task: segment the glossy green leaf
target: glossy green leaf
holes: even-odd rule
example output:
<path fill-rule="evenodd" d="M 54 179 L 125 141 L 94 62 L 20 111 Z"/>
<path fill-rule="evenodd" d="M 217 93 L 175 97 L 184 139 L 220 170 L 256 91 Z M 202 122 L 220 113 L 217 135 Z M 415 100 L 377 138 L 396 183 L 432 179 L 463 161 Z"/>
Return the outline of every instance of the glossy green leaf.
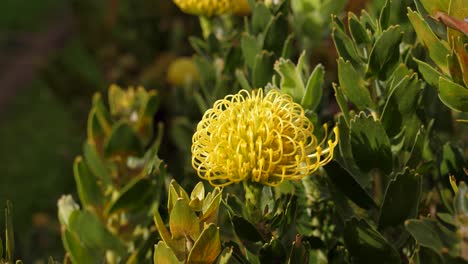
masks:
<path fill-rule="evenodd" d="M 353 155 L 351 141 L 351 134 L 349 126 L 344 122 L 344 117 L 339 118 L 338 126 L 340 133 L 340 138 L 338 146 L 339 154 L 340 155 L 336 155 L 336 160 L 342 167 L 346 169 L 349 173 L 355 180 L 359 184 L 364 187 L 368 187 L 371 181 L 370 175 L 362 172 L 358 166 L 357 166 Z"/>
<path fill-rule="evenodd" d="M 271 78 L 274 73 L 273 67 L 275 60 L 273 52 L 267 52 L 263 50 L 259 53 L 255 55 L 255 59 L 252 71 L 252 83 L 253 87 L 265 87 L 266 84 L 271 81 Z"/>
<path fill-rule="evenodd" d="M 348 197 L 352 201 L 360 207 L 367 209 L 375 208 L 376 206 L 374 201 L 365 189 L 348 171 L 343 168 L 336 162 L 330 162 L 325 168 L 328 176 L 336 187 L 338 189 Z M 347 218 L 353 215 L 353 214 L 350 208 L 345 207 L 346 205 L 342 207 L 343 217 Z"/>
<path fill-rule="evenodd" d="M 154 215 L 154 221 L 155 225 L 160 237 L 161 237 L 163 241 L 173 249 L 175 254 L 180 258 L 183 258 L 185 255 L 185 238 L 176 240 L 173 240 L 160 215 L 158 210 L 155 210 Z"/>
<path fill-rule="evenodd" d="M 105 186 L 111 185 L 112 181 L 112 179 L 109 170 L 102 159 L 99 155 L 95 147 L 91 143 L 87 142 L 86 141 L 83 147 L 83 153 L 84 159 L 90 170 L 94 176 L 103 182 Z"/>
<path fill-rule="evenodd" d="M 361 23 L 354 13 L 349 13 L 348 16 L 348 25 L 350 33 L 353 39 L 358 45 L 361 44 L 365 44 L 370 43 L 370 37 L 365 27 Z"/>
<path fill-rule="evenodd" d="M 103 260 L 104 256 L 102 249 L 90 249 L 83 245 L 76 234 L 69 231 L 69 230 L 65 229 L 62 237 L 65 249 L 71 258 L 73 263 L 94 263 L 100 259 Z"/>
<path fill-rule="evenodd" d="M 246 65 L 253 69 L 255 62 L 256 55 L 260 53 L 261 51 L 261 47 L 258 43 L 256 38 L 253 36 L 246 33 L 243 33 L 241 37 L 241 47 L 243 55 Z"/>
<path fill-rule="evenodd" d="M 171 180 L 170 186 L 169 187 L 168 202 L 167 207 L 169 212 L 171 212 L 173 207 L 175 203 L 179 198 L 185 199 L 189 204 L 190 200 L 190 199 L 187 193 L 175 180 Z"/>
<path fill-rule="evenodd" d="M 344 234 L 344 240 L 346 247 L 348 250 L 353 263 L 368 264 L 378 263 L 387 264 L 394 264 L 401 263 L 400 256 L 394 247 L 378 232 L 373 228 L 364 220 L 359 220 L 354 218 L 345 223 Z"/>
<path fill-rule="evenodd" d="M 429 51 L 429 56 L 445 74 L 449 74 L 449 70 L 447 64 L 447 55 L 449 55 L 449 50 L 447 44 L 438 39 L 436 35 L 432 31 L 428 24 L 424 20 L 419 13 L 415 12 L 408 8 L 408 15 L 409 19 L 415 30 L 419 40 L 424 44 Z"/>
<path fill-rule="evenodd" d="M 422 189 L 422 179 L 420 175 L 406 168 L 402 173 L 398 173 L 394 179 L 390 181 L 386 190 L 383 203 L 380 210 L 379 225 L 379 230 L 388 227 L 396 227 L 400 225 L 403 225 L 405 220 L 416 217 L 417 215 L 419 202 Z"/>
<path fill-rule="evenodd" d="M 332 35 L 333 40 L 337 51 L 340 57 L 344 59 L 345 61 L 349 61 L 351 62 L 353 66 L 358 66 L 360 64 L 361 60 L 358 55 L 352 39 L 339 27 L 335 23 L 333 28 Z"/>
<path fill-rule="evenodd" d="M 428 219 L 419 220 L 413 219 L 415 220 L 407 220 L 405 224 L 406 228 L 418 243 L 422 246 L 430 248 L 436 252 L 441 253 L 441 251 L 449 252 L 457 255 L 457 246 L 460 241 L 456 234 L 438 222 L 434 220 Z"/>
<path fill-rule="evenodd" d="M 468 215 L 468 198 L 467 191 L 468 189 L 465 183 L 465 182 L 462 181 L 458 186 L 458 191 L 455 195 L 454 201 L 454 205 L 455 213 L 459 215 L 466 216 Z"/>
<path fill-rule="evenodd" d="M 104 148 L 106 156 L 117 155 L 133 155 L 139 157 L 143 155 L 144 151 L 144 147 L 140 139 L 133 129 L 130 125 L 124 122 L 119 122 L 113 126 L 111 135 L 105 143 L 105 148 Z"/>
<path fill-rule="evenodd" d="M 452 109 L 456 111 L 468 112 L 468 89 L 445 78 L 441 77 L 439 79 L 439 97 L 442 102 L 447 106 Z"/>
<path fill-rule="evenodd" d="M 309 78 L 306 85 L 305 90 L 304 96 L 302 97 L 301 104 L 304 108 L 313 111 L 317 108 L 320 103 L 322 96 L 323 90 L 322 92 L 322 87 L 324 82 L 325 70 L 321 64 L 317 64 Z"/>
<path fill-rule="evenodd" d="M 90 206 L 94 207 L 98 207 L 102 204 L 103 198 L 103 194 L 100 188 L 97 183 L 96 179 L 91 173 L 87 164 L 83 161 L 82 157 L 76 157 L 73 168 L 75 181 L 77 186 L 77 190 L 81 201 L 84 207 Z"/>
<path fill-rule="evenodd" d="M 218 218 L 218 214 L 220 203 L 221 203 L 222 193 L 219 189 L 215 189 L 211 194 L 211 198 L 207 196 L 202 205 L 202 214 L 200 217 L 200 221 L 204 221 L 210 223 L 216 223 Z"/>
<path fill-rule="evenodd" d="M 203 182 L 200 181 L 193 189 L 190 195 L 190 200 L 198 199 L 198 200 L 202 201 L 205 197 L 205 190 Z"/>
<path fill-rule="evenodd" d="M 124 211 L 129 211 L 144 207 L 150 204 L 154 195 L 155 185 L 151 179 L 147 178 L 143 178 L 139 177 L 133 179 L 123 187 L 118 196 L 109 206 L 106 211 L 106 214 L 109 215 Z"/>
<path fill-rule="evenodd" d="M 300 102 L 304 95 L 305 90 L 304 83 L 302 77 L 302 68 L 298 61 L 297 67 L 291 60 L 287 59 L 281 58 L 275 63 L 274 67 L 275 71 L 281 76 L 280 85 L 281 91 L 292 96 L 296 102 Z"/>
<path fill-rule="evenodd" d="M 252 27 L 252 35 L 256 35 L 262 32 L 267 26 L 270 21 L 273 17 L 270 11 L 265 5 L 265 4 L 259 2 L 258 1 L 253 8 L 251 23 Z"/>
<path fill-rule="evenodd" d="M 192 210 L 189 205 L 187 200 L 180 198 L 175 202 L 174 207 L 170 213 L 169 225 L 173 240 L 186 237 L 190 237 L 194 242 L 200 234 L 200 223 L 196 214 Z"/>
<path fill-rule="evenodd" d="M 335 83 L 333 83 L 334 95 L 339 107 L 340 107 L 342 113 L 344 118 L 343 121 L 348 125 L 349 125 L 350 119 L 350 115 L 348 105 L 348 103 L 345 97 L 343 89 Z"/>
<path fill-rule="evenodd" d="M 447 179 L 450 175 L 454 176 L 458 179 L 463 179 L 465 175 L 464 168 L 468 168 L 467 163 L 464 157 L 465 157 L 463 150 L 460 147 L 453 143 L 448 142 L 443 146 L 440 158 L 440 175 Z"/>
<path fill-rule="evenodd" d="M 180 264 L 184 263 L 183 261 L 179 261 L 178 259 L 170 247 L 166 246 L 168 245 L 162 241 L 161 241 L 155 246 L 153 258 L 153 263 L 162 264 Z"/>
<path fill-rule="evenodd" d="M 385 80 L 389 78 L 391 74 L 397 65 L 399 61 L 400 50 L 399 47 L 403 34 L 402 33 L 399 26 L 391 26 L 381 34 L 375 43 L 370 54 L 368 72 L 373 76 L 378 76 L 380 80 Z"/>
<path fill-rule="evenodd" d="M 148 144 L 152 138 L 154 127 L 153 129 L 154 116 L 159 108 L 160 102 L 160 98 L 155 91 L 150 91 L 148 92 L 144 91 L 147 98 L 144 102 L 144 107 L 141 107 L 138 117 L 139 117 L 137 127 L 138 133 L 144 145 Z M 140 87 L 139 89 L 144 89 Z"/>
<path fill-rule="evenodd" d="M 346 96 L 358 109 L 362 110 L 368 108 L 373 108 L 374 104 L 372 101 L 369 90 L 367 89 L 365 81 L 360 77 L 360 75 L 349 61 L 344 61 L 342 57 L 338 61 L 338 74 L 340 85 L 343 91 Z"/>
<path fill-rule="evenodd" d="M 206 226 L 193 246 L 193 247 L 188 256 L 187 261 L 188 264 L 205 263 L 213 263 L 221 252 L 221 244 L 220 239 L 219 228 L 214 225 L 216 224 L 210 224 Z"/>
<path fill-rule="evenodd" d="M 392 1 L 390 0 L 386 0 L 384 5 L 382 9 L 381 10 L 379 17 L 379 22 L 382 30 L 386 29 L 388 27 L 390 20 Z"/>
<path fill-rule="evenodd" d="M 231 218 L 232 223 L 234 227 L 234 229 L 238 237 L 242 240 L 253 242 L 263 241 L 262 237 L 253 224 L 252 224 L 248 221 L 242 217 L 235 215 L 234 214 Z"/>
<path fill-rule="evenodd" d="M 443 76 L 442 74 L 427 63 L 423 61 L 413 58 L 413 60 L 417 62 L 418 68 L 419 71 L 426 82 L 432 86 L 436 88 L 438 87 L 439 83 L 439 78 Z"/>
<path fill-rule="evenodd" d="M 80 241 L 85 245 L 90 248 L 94 249 L 98 249 L 113 250 L 118 256 L 122 256 L 126 253 L 126 248 L 124 244 L 108 230 L 106 228 L 100 221 L 97 216 L 93 214 L 88 211 L 82 211 L 76 210 L 70 215 L 69 220 L 69 230 L 77 235 Z"/>
<path fill-rule="evenodd" d="M 449 5 L 450 1 L 430 0 L 423 0 L 419 1 L 421 2 L 424 8 L 429 14 L 433 15 L 438 11 L 448 13 Z"/>
<path fill-rule="evenodd" d="M 350 141 L 355 162 L 364 172 L 368 172 L 374 168 L 378 168 L 387 173 L 391 172 L 392 168 L 392 157 L 390 141 L 380 121 L 374 120 L 372 116 L 367 116 L 362 112 L 351 121 L 350 125 L 351 137 L 351 141 Z"/>
<path fill-rule="evenodd" d="M 259 254 L 259 259 L 261 263 L 270 263 L 277 262 L 284 263 L 286 259 L 286 251 L 279 240 L 274 238 L 267 244 L 266 244 L 260 249 Z"/>

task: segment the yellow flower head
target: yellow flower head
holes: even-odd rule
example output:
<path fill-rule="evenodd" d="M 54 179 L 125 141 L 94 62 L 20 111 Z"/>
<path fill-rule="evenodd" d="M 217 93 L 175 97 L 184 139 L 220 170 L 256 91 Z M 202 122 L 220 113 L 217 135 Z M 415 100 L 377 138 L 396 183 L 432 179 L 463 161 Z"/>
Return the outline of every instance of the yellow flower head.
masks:
<path fill-rule="evenodd" d="M 333 151 L 338 142 L 338 129 L 334 127 L 335 141 L 328 140 L 328 148 L 322 149 L 325 139 L 320 144 L 313 134 L 313 125 L 305 115 L 302 107 L 293 101 L 291 97 L 273 89 L 264 95 L 263 89 L 259 89 L 250 93 L 246 89 L 217 101 L 203 116 L 192 139 L 192 165 L 197 171 L 200 178 L 207 180 L 214 186 L 223 186 L 246 180 L 272 186 L 278 185 L 284 180 L 296 180 L 309 175 L 330 161 L 333 157 Z"/>
<path fill-rule="evenodd" d="M 173 0 L 174 2 L 183 12 L 195 15 L 202 15 L 206 16 L 219 15 L 230 13 L 237 15 L 245 15 L 250 13 L 250 7 L 247 0 Z"/>

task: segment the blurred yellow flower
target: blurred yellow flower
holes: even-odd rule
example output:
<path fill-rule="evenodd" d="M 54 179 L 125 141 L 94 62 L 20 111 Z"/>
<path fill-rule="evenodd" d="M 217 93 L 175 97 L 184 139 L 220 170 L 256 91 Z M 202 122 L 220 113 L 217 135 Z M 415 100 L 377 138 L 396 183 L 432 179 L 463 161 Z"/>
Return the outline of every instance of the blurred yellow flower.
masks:
<path fill-rule="evenodd" d="M 305 115 L 302 107 L 293 101 L 291 97 L 276 90 L 270 90 L 265 96 L 262 88 L 252 92 L 242 90 L 238 94 L 226 96 L 224 99 L 216 101 L 213 107 L 206 112 L 197 126 L 197 130 L 192 139 L 192 165 L 197 171 L 200 178 L 207 180 L 214 186 L 223 186 L 246 180 L 272 186 L 278 185 L 284 180 L 297 180 L 309 175 L 333 159 L 333 151 L 338 142 L 338 127 L 333 129 L 335 136 L 335 140 L 328 140 L 328 148 L 322 149 L 328 135 L 319 143 L 317 139 L 313 134 L 313 125 Z"/>
<path fill-rule="evenodd" d="M 250 13 L 250 7 L 247 0 L 173 0 L 174 2 L 183 12 L 195 15 L 211 16 L 216 15 L 220 15 L 230 13 L 237 15 L 245 15 Z"/>
<path fill-rule="evenodd" d="M 192 58 L 182 57 L 173 61 L 169 66 L 167 75 L 167 79 L 169 83 L 175 86 L 183 86 L 199 80 L 199 75 L 198 70 Z"/>

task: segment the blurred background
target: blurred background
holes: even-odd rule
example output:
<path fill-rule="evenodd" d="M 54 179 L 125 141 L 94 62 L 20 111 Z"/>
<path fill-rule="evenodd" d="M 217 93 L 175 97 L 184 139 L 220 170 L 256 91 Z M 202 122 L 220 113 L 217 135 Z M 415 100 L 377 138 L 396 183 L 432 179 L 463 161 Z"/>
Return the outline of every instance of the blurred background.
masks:
<path fill-rule="evenodd" d="M 62 259 L 63 253 L 56 213 L 56 202 L 61 194 L 75 192 L 72 168 L 74 158 L 80 153 L 85 137 L 87 115 L 90 107 L 92 95 L 97 91 L 104 92 L 112 82 L 123 86 L 142 85 L 149 89 L 159 89 L 165 87 L 167 66 L 175 57 L 192 54 L 187 38 L 188 34 L 198 34 L 197 18 L 182 14 L 171 1 L 142 0 L 138 1 L 122 0 L 44 0 L 40 1 L 20 0 L 2 0 L 0 4 L 0 166 L 2 173 L 0 177 L 0 202 L 1 208 L 0 226 L 4 227 L 3 210 L 6 200 L 13 201 L 17 256 L 27 263 L 50 256 Z"/>

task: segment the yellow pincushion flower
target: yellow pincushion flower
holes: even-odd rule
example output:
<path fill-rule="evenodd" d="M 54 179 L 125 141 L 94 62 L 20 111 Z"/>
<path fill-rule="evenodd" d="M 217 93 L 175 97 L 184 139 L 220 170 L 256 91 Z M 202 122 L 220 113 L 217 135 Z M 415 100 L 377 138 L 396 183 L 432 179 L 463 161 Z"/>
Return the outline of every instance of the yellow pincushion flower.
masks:
<path fill-rule="evenodd" d="M 183 12 L 195 15 L 202 15 L 207 16 L 220 15 L 230 13 L 238 15 L 244 15 L 250 13 L 250 7 L 247 0 L 173 0 L 174 2 Z"/>
<path fill-rule="evenodd" d="M 338 142 L 338 129 L 334 127 L 335 141 L 328 140 L 328 148 L 322 149 L 325 139 L 320 144 L 313 134 L 313 125 L 305 115 L 302 107 L 293 101 L 291 97 L 276 90 L 272 90 L 265 94 L 262 89 L 251 92 L 242 89 L 238 94 L 226 96 L 224 99 L 216 101 L 213 107 L 206 112 L 198 125 L 192 140 L 192 165 L 197 171 L 200 178 L 207 180 L 214 186 L 223 186 L 246 180 L 272 186 L 278 185 L 284 180 L 296 180 L 309 175 L 330 161 L 333 157 L 333 151 Z"/>

